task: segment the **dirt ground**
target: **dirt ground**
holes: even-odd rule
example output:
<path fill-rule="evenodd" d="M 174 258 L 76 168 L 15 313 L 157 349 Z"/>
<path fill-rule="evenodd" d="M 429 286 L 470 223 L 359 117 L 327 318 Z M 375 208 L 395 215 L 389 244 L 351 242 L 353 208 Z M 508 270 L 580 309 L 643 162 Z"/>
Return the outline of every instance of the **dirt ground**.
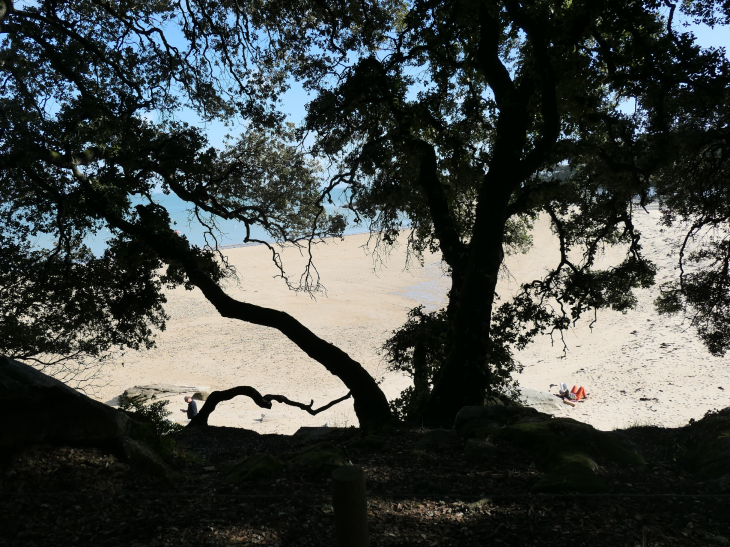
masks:
<path fill-rule="evenodd" d="M 648 463 L 641 468 L 622 468 L 599 461 L 599 472 L 610 485 L 609 493 L 597 495 L 530 495 L 529 489 L 541 472 L 540 460 L 534 453 L 498 443 L 493 454 L 475 459 L 466 457 L 461 441 L 419 448 L 417 444 L 426 430 L 400 427 L 381 433 L 382 444 L 371 449 L 353 448 L 353 441 L 361 436 L 357 429 L 335 429 L 323 437 L 264 435 L 242 429 L 211 427 L 177 434 L 177 456 L 171 461 L 179 477 L 171 483 L 133 468 L 109 451 L 93 448 L 38 446 L 3 456 L 0 488 L 0 544 L 25 547 L 53 545 L 135 546 L 254 545 L 289 546 L 334 546 L 334 519 L 329 474 L 311 474 L 286 470 L 276 477 L 231 484 L 224 474 L 234 463 L 256 453 L 278 454 L 323 441 L 343 447 L 353 464 L 363 467 L 366 477 L 371 545 L 479 546 L 483 545 L 650 546 L 701 546 L 727 544 L 730 533 L 730 496 L 713 491 L 711 486 L 685 471 L 674 461 L 679 430 L 640 426 L 623 432 L 639 449 Z"/>

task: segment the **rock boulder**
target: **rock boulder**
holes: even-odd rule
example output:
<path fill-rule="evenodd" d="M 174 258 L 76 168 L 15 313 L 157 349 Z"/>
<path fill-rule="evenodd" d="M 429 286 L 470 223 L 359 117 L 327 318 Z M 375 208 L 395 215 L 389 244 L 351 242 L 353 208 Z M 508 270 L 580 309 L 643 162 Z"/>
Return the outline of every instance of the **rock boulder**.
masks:
<path fill-rule="evenodd" d="M 454 425 L 454 429 L 464 436 L 469 436 L 479 431 L 484 431 L 521 421 L 530 420 L 539 420 L 543 418 L 550 418 L 550 416 L 539 412 L 535 408 L 511 406 L 492 405 L 490 406 L 470 406 L 462 408 L 457 414 Z"/>
<path fill-rule="evenodd" d="M 122 397 L 142 402 L 149 400 L 162 400 L 177 397 L 183 394 L 188 394 L 193 393 L 199 395 L 199 400 L 206 400 L 209 393 L 205 388 L 193 386 L 160 383 L 142 386 L 135 386 L 124 391 Z M 203 393 L 206 394 L 205 399 L 201 398 Z"/>
<path fill-rule="evenodd" d="M 196 391 L 191 397 L 195 400 L 206 401 L 209 397 L 211 392 L 207 391 Z"/>
<path fill-rule="evenodd" d="M 730 407 L 718 411 L 708 412 L 701 420 L 692 422 L 683 429 L 682 440 L 687 450 L 685 455 L 681 459 L 685 466 L 702 477 L 708 479 L 717 479 L 730 474 Z"/>
<path fill-rule="evenodd" d="M 6 404 L 3 425 L 0 429 L 0 447 L 14 448 L 30 444 L 45 442 L 63 444 L 111 444 L 129 433 L 133 423 L 127 415 L 90 398 L 26 364 L 0 356 L 0 391 Z"/>
<path fill-rule="evenodd" d="M 520 388 L 520 402 L 527 407 L 533 408 L 542 413 L 551 414 L 564 414 L 566 407 L 561 398 L 547 392 L 543 392 L 532 388 Z"/>

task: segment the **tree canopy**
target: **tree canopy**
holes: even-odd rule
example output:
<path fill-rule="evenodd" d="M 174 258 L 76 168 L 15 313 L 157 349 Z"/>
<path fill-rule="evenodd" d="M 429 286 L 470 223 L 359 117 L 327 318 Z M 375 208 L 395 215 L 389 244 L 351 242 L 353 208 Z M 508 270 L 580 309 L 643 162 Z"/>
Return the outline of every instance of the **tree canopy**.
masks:
<path fill-rule="evenodd" d="M 163 287 L 197 287 L 224 316 L 277 328 L 340 379 L 352 393 L 360 422 L 379 423 L 391 418 L 384 395 L 361 365 L 286 314 L 231 299 L 220 284 L 233 273 L 216 247 L 216 221 L 227 218 L 262 227 L 276 241 L 310 247 L 317 238 L 343 233 L 343 217 L 327 215 L 321 203 L 344 186 L 352 210 L 392 243 L 408 218 L 412 251 L 439 250 L 448 267 L 452 282 L 447 309 L 427 317 L 416 310 L 389 348 L 395 365 L 413 372 L 416 382 L 405 414 L 433 423 L 448 423 L 461 407 L 508 390 L 515 365 L 511 352 L 542 331 L 564 329 L 585 312 L 606 306 L 627 311 L 635 302 L 632 290 L 653 284 L 654 267 L 641 253 L 640 236 L 632 221 L 633 210 L 657 199 L 672 213 L 666 219 L 689 223 L 678 282 L 662 287 L 661 311 L 690 310 L 712 352 L 727 350 L 730 295 L 726 161 L 728 62 L 723 51 L 702 49 L 674 20 L 678 14 L 712 24 L 727 24 L 727 12 L 720 3 L 616 0 L 475 3 L 470 1 L 272 2 L 135 2 L 98 0 L 14 3 L 0 0 L 0 90 L 0 231 L 1 351 L 46 362 L 84 355 L 96 358 L 111 348 L 150 346 L 154 329 L 165 327 Z M 530 225 L 539 214 L 548 215 L 560 242 L 561 261 L 543 278 L 525 285 L 516 299 L 497 305 L 495 289 L 504 254 L 526 248 Z M 159 192 L 176 194 L 209 230 L 209 244 L 198 248 L 172 229 L 169 213 L 154 197 Z M 297 136 L 284 124 L 276 102 L 290 78 L 296 78 L 314 95 Z M 187 117 L 245 124 L 244 134 L 221 150 L 210 146 L 203 130 L 182 120 Z M 624 245 L 626 260 L 607 271 L 594 266 L 604 245 Z M 108 253 L 96 257 L 84 244 L 85 236 L 109 228 Z M 693 238 L 712 228 L 725 235 L 692 249 Z M 319 282 L 310 268 L 296 286 L 311 289 Z M 314 160 L 324 163 L 338 174 L 325 181 Z M 46 249 L 34 243 L 42 233 L 57 241 Z M 307 134 L 314 144 L 307 154 L 297 141 Z M 275 264 L 285 275 L 275 247 L 270 245 Z"/>

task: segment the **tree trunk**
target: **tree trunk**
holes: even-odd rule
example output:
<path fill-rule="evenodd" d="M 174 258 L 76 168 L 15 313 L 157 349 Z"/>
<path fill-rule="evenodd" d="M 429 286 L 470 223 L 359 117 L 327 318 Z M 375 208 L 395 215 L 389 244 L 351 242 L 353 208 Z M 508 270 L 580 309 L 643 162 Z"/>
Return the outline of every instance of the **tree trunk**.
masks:
<path fill-rule="evenodd" d="M 426 396 L 429 392 L 428 368 L 426 350 L 425 333 L 419 333 L 414 346 L 412 359 L 413 367 L 413 372 L 414 394 L 417 398 Z"/>
<path fill-rule="evenodd" d="M 450 352 L 434 383 L 434 387 L 424 409 L 422 420 L 431 425 L 450 426 L 459 410 L 464 406 L 482 405 L 490 380 L 488 361 L 490 324 L 496 286 L 503 257 L 502 243 L 510 192 L 507 184 L 481 197 L 477 210 L 477 219 L 475 223 L 462 285 L 458 295 L 458 304 L 450 321 Z M 485 186 L 491 181 L 485 180 Z"/>

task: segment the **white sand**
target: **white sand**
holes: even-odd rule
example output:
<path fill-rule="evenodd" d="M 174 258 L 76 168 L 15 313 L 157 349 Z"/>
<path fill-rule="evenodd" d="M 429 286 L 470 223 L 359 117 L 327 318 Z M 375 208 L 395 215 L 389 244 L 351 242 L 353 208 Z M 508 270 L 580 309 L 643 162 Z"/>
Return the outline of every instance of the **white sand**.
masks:
<path fill-rule="evenodd" d="M 518 359 L 525 367 L 519 378 L 520 384 L 545 391 L 556 391 L 549 385 L 563 382 L 585 386 L 592 397 L 574 409 L 565 406 L 569 415 L 605 430 L 640 424 L 652 424 L 673 427 L 686 424 L 690 418 L 700 419 L 707 410 L 730 406 L 730 357 L 713 357 L 698 338 L 694 330 L 682 316 L 659 316 L 654 310 L 653 302 L 659 293 L 659 285 L 673 276 L 676 260 L 676 252 L 673 247 L 679 236 L 676 231 L 665 231 L 658 225 L 660 214 L 656 207 L 647 212 L 635 211 L 635 224 L 641 233 L 644 251 L 658 266 L 657 283 L 653 288 L 637 291 L 638 303 L 636 309 L 625 314 L 608 310 L 598 311 L 598 320 L 592 331 L 589 327 L 592 317 L 585 318 L 564 335 L 568 350 L 564 358 L 562 342 L 558 339 L 552 345 L 549 337 L 543 337 L 517 355 Z M 526 256 L 510 257 L 507 263 L 516 280 L 525 281 L 532 277 L 542 264 L 557 264 L 558 254 L 556 239 L 544 223 L 534 234 L 534 250 Z M 624 258 L 619 249 L 607 249 L 603 264 L 616 264 Z M 517 282 L 513 281 L 509 285 L 514 288 Z"/>
<path fill-rule="evenodd" d="M 639 292 L 638 308 L 626 315 L 609 311 L 600 311 L 592 333 L 586 319 L 564 335 L 569 350 L 564 358 L 562 343 L 543 337 L 516 356 L 526 367 L 519 378 L 520 384 L 555 393 L 559 381 L 586 386 L 590 399 L 565 413 L 603 429 L 646 423 L 675 426 L 700 417 L 709 409 L 730 406 L 730 360 L 711 356 L 682 318 L 655 315 L 652 302 L 658 293 L 658 287 Z M 227 250 L 230 261 L 238 268 L 240 283 L 227 286 L 228 293 L 239 299 L 288 312 L 318 335 L 342 348 L 380 380 L 387 397 L 394 398 L 410 381 L 386 370 L 378 350 L 392 330 L 403 324 L 408 310 L 422 302 L 431 310 L 444 304 L 449 281 L 441 272 L 438 256 L 426 256 L 425 269 L 415 266 L 405 271 L 405 244 L 393 251 L 383 264 L 363 249 L 368 235 L 355 235 L 316 248 L 315 260 L 328 294 L 316 298 L 290 292 L 276 274 L 267 249 L 259 246 Z M 128 387 L 161 382 L 225 389 L 238 385 L 251 385 L 263 393 L 274 393 L 319 406 L 347 393 L 344 385 L 275 330 L 221 318 L 199 292 L 178 289 L 169 293 L 168 311 L 171 316 L 167 330 L 159 335 L 156 350 L 127 353 L 117 366 L 106 369 L 107 385 L 96 394 L 100 400 L 109 401 Z M 271 410 L 261 409 L 246 398 L 240 398 L 221 404 L 211 416 L 210 424 L 242 427 L 264 432 L 292 433 L 301 426 L 357 425 L 351 401 L 346 401 L 316 416 L 275 402 Z M 506 296 L 522 283 L 541 274 L 548 265 L 556 264 L 557 245 L 545 221 L 537 224 L 534 249 L 528 254 L 507 258 L 511 278 L 505 278 L 498 292 Z M 637 224 L 644 234 L 645 251 L 660 265 L 659 280 L 671 273 L 673 266 L 668 238 L 657 226 L 658 212 L 638 213 Z M 301 262 L 295 250 L 283 254 L 288 271 L 299 272 Z M 185 423 L 182 400 L 172 402 L 169 408 Z M 605 263 L 617 263 L 619 252 L 609 251 Z"/>

